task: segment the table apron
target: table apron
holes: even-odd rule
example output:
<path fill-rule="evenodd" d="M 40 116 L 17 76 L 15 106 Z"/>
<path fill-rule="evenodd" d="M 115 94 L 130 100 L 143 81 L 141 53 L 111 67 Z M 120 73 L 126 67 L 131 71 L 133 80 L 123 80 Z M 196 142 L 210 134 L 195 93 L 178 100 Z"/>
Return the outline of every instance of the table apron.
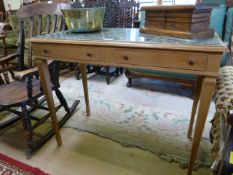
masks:
<path fill-rule="evenodd" d="M 37 58 L 58 60 L 66 62 L 72 62 L 90 64 L 103 65 L 107 65 L 123 67 L 128 67 L 141 68 L 155 70 L 168 71 L 198 75 L 209 76 L 218 76 L 218 72 L 220 61 L 222 55 L 218 53 L 198 52 L 181 50 L 182 51 L 173 50 L 151 49 L 140 48 L 120 47 L 87 46 L 57 44 L 34 43 L 32 45 L 33 49 L 33 53 Z"/>

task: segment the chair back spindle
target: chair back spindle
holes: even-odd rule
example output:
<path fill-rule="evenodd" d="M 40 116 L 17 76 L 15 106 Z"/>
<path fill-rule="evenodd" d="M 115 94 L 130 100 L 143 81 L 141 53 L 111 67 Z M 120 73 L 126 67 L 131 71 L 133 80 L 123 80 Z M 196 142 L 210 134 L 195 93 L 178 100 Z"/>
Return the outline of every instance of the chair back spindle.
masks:
<path fill-rule="evenodd" d="M 46 2 L 42 2 L 44 3 L 34 4 L 28 5 L 21 8 L 17 11 L 17 15 L 21 24 L 19 27 L 19 42 L 20 46 L 23 45 L 22 40 L 25 40 L 25 38 L 29 38 L 48 33 L 52 33 L 66 29 L 65 28 L 65 24 L 60 7 L 60 4 L 56 3 L 53 3 L 49 4 Z M 26 42 L 26 44 L 28 48 L 28 61 L 27 59 L 28 68 L 34 67 L 35 65 L 32 58 L 32 47 L 30 42 Z M 19 68 L 20 70 L 24 69 L 24 57 L 20 57 Z M 24 48 L 19 46 L 21 55 L 23 56 Z M 69 4 L 67 4 L 62 4 L 62 6 L 65 6 Z M 22 35 L 21 31 L 25 33 Z"/>

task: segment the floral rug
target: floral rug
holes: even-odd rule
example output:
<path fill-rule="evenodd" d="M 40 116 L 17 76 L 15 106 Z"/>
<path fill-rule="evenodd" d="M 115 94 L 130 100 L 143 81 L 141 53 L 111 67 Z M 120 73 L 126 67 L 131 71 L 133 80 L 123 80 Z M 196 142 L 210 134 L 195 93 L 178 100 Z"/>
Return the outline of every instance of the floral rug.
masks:
<path fill-rule="evenodd" d="M 37 168 L 33 167 L 32 167 L 21 162 L 11 158 L 7 156 L 0 153 L 0 174 L 3 175 L 48 175 L 48 174 L 44 172 Z"/>
<path fill-rule="evenodd" d="M 77 80 L 73 77 L 68 77 L 62 81 L 61 89 L 69 103 L 77 98 L 81 100 L 81 104 L 70 120 L 66 123 L 65 127 L 87 132 L 95 134 L 104 138 L 107 138 L 117 142 L 124 146 L 135 147 L 152 152 L 167 161 L 179 163 L 182 167 L 186 167 L 189 159 L 191 145 L 191 141 L 186 136 L 191 113 L 192 99 L 187 97 L 155 91 L 156 83 L 151 81 L 145 80 L 136 81 L 133 88 L 126 87 L 127 80 L 125 76 L 118 77 L 108 86 L 104 79 L 98 76 L 89 79 L 89 93 L 91 109 L 91 115 L 87 118 L 85 111 L 85 104 L 81 80 Z M 211 166 L 211 153 L 210 155 L 211 145 L 209 142 L 209 131 L 211 126 L 210 121 L 214 114 L 214 103 L 211 106 L 199 150 L 197 166 Z M 163 88 L 173 88 L 172 85 L 166 84 Z"/>

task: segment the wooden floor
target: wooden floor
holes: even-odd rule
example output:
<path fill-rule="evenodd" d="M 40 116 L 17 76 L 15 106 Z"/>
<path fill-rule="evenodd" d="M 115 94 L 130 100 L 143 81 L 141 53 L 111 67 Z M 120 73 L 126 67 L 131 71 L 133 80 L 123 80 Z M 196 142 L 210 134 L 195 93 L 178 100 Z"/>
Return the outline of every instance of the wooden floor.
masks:
<path fill-rule="evenodd" d="M 110 140 L 101 138 L 91 134 L 80 132 L 73 129 L 62 129 L 63 146 L 57 148 L 55 138 L 52 139 L 31 158 L 27 160 L 24 154 L 24 145 L 22 141 L 23 135 L 19 136 L 21 125 L 20 126 L 14 127 L 0 134 L 0 152 L 31 165 L 38 167 L 47 172 L 54 175 L 131 175 L 185 175 L 187 170 L 180 169 L 177 164 L 172 164 L 161 160 L 152 153 L 135 148 L 126 148 Z M 208 175 L 212 173 L 207 169 L 200 169 L 194 172 L 194 175 Z M 17 138 L 12 136 L 17 135 Z"/>
<path fill-rule="evenodd" d="M 17 126 L 0 132 L 0 152 L 26 163 L 30 165 L 38 167 L 47 172 L 53 175 L 127 175 L 185 175 L 187 170 L 184 170 L 178 167 L 178 164 L 170 163 L 162 160 L 152 153 L 135 148 L 126 148 L 110 140 L 106 139 L 90 134 L 82 132 L 79 132 L 73 129 L 62 129 L 61 133 L 63 140 L 63 145 L 57 148 L 55 138 L 53 138 L 36 153 L 33 157 L 28 160 L 24 154 L 25 146 L 24 138 L 20 121 Z M 193 175 L 211 175 L 211 170 L 201 168 L 194 172 Z"/>

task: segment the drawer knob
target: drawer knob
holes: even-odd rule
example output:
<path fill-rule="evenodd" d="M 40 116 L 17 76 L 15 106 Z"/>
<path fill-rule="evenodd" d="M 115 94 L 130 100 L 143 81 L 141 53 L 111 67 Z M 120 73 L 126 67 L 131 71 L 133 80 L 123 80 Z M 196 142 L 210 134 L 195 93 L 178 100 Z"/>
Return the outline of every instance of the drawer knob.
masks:
<path fill-rule="evenodd" d="M 90 53 L 85 54 L 89 57 L 92 57 L 92 54 Z"/>
<path fill-rule="evenodd" d="M 191 60 L 187 63 L 191 66 L 195 65 L 194 64 L 194 61 L 192 60 Z"/>
<path fill-rule="evenodd" d="M 129 60 L 128 56 L 124 55 L 126 56 L 123 56 L 123 59 L 127 61 L 128 60 Z"/>
<path fill-rule="evenodd" d="M 43 51 L 45 54 L 48 53 L 48 50 L 44 49 Z"/>

